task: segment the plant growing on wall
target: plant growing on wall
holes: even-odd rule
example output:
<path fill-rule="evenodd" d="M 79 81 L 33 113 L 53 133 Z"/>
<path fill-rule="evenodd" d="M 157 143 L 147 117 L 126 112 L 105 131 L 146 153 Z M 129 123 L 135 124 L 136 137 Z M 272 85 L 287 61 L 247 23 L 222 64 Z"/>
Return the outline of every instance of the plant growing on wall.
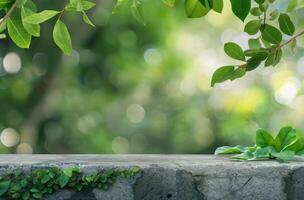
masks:
<path fill-rule="evenodd" d="M 236 160 L 255 160 L 272 159 L 276 159 L 284 161 L 292 160 L 295 155 L 304 155 L 304 137 L 297 137 L 295 129 L 291 127 L 284 127 L 279 131 L 278 135 L 274 138 L 270 133 L 265 130 L 261 129 L 257 130 L 256 135 L 256 142 L 255 146 L 249 147 L 245 147 L 238 145 L 234 147 L 225 146 L 217 148 L 215 152 L 216 155 L 225 154 L 237 154 L 233 156 L 232 155 L 231 159 Z"/>
<path fill-rule="evenodd" d="M 82 170 L 78 168 L 69 168 L 61 169 L 57 167 L 53 167 L 48 169 L 40 169 L 34 170 L 29 173 L 25 173 L 22 169 L 15 169 L 0 176 L 0 199 L 19 199 L 23 200 L 44 199 L 45 195 L 54 193 L 60 190 L 67 189 L 69 190 L 82 191 L 89 188 L 97 188 L 105 190 L 115 183 L 118 178 L 126 179 L 130 179 L 140 172 L 139 167 L 127 168 L 119 168 L 99 170 L 89 175 L 84 174 Z"/>

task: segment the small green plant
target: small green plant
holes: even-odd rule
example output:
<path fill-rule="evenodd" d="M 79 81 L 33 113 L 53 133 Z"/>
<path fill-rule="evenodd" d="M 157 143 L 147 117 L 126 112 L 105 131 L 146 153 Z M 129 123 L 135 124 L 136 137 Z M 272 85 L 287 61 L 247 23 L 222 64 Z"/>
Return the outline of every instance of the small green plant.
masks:
<path fill-rule="evenodd" d="M 230 159 L 243 161 L 254 160 L 277 159 L 283 161 L 287 161 L 293 159 L 295 155 L 304 155 L 304 137 L 297 137 L 296 130 L 291 127 L 285 127 L 280 130 L 278 134 L 275 138 L 269 133 L 265 130 L 259 128 L 256 133 L 256 145 L 252 147 L 245 147 L 238 145 L 234 147 L 226 146 L 220 147 L 215 150 L 215 155 L 224 154 L 237 154 L 233 156 Z"/>
<path fill-rule="evenodd" d="M 129 179 L 133 177 L 140 172 L 140 168 L 136 167 L 128 169 L 123 168 L 111 169 L 97 171 L 90 175 L 85 175 L 80 168 L 73 168 L 61 169 L 57 167 L 54 167 L 49 169 L 44 169 L 34 170 L 29 174 L 27 174 L 20 169 L 9 172 L 0 176 L 0 199 L 4 198 L 5 199 L 32 200 L 43 199 L 45 194 L 51 194 L 59 190 L 64 189 L 74 190 L 81 191 L 90 188 L 98 188 L 106 190 L 112 185 L 118 177 Z"/>

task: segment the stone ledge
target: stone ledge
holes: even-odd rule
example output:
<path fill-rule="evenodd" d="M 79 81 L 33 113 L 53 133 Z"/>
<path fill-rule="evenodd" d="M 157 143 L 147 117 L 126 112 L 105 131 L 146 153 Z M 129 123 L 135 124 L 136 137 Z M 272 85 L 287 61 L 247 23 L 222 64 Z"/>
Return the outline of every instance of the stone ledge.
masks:
<path fill-rule="evenodd" d="M 283 200 L 287 199 L 296 200 L 304 199 L 304 159 L 300 158 L 292 162 L 286 163 L 280 163 L 276 161 L 269 161 L 235 162 L 231 161 L 226 157 L 219 157 L 204 155 L 0 155 L 0 174 L 10 168 L 21 168 L 25 169 L 42 168 L 53 166 L 57 166 L 62 168 L 76 166 L 81 168 L 86 173 L 91 173 L 95 169 L 118 167 L 130 167 L 139 166 L 143 171 L 131 180 L 124 180 L 120 179 L 109 189 L 105 191 L 96 189 L 80 193 L 69 191 L 61 191 L 45 198 L 45 199 L 50 200 L 135 200 L 231 200 L 245 199 L 247 200 Z"/>

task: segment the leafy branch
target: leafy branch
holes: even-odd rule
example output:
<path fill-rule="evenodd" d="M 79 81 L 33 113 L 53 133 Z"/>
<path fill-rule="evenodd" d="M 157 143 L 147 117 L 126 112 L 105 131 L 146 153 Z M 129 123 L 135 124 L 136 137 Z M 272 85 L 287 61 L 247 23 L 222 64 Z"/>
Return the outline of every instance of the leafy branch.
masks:
<path fill-rule="evenodd" d="M 84 22 L 94 27 L 94 25 L 85 12 L 95 7 L 95 3 L 85 0 L 69 0 L 68 2 L 61 11 L 53 10 L 44 10 L 37 13 L 37 8 L 35 4 L 32 0 L 6 0 L 1 2 L 0 11 L 6 12 L 5 16 L 1 19 L 0 24 L 1 29 L 0 33 L 7 29 L 7 33 L 15 44 L 21 48 L 29 48 L 31 41 L 32 37 L 40 37 L 40 25 L 45 22 L 51 19 L 57 15 L 59 15 L 58 19 L 55 24 L 53 31 L 53 39 L 55 43 L 65 54 L 69 55 L 72 50 L 72 43 L 71 39 L 70 34 L 66 25 L 61 19 L 62 16 L 65 11 L 73 12 L 77 12 L 82 14 Z"/>
<path fill-rule="evenodd" d="M 245 147 L 238 145 L 234 147 L 226 146 L 220 147 L 215 150 L 215 155 L 228 154 L 236 154 L 230 159 L 244 161 L 253 160 L 277 159 L 283 161 L 288 161 L 293 159 L 295 155 L 300 155 L 298 156 L 304 155 L 304 137 L 297 137 L 295 129 L 291 127 L 285 127 L 280 130 L 278 134 L 275 138 L 269 133 L 265 130 L 261 129 L 257 130 L 256 135 L 256 142 L 255 146 L 249 147 Z"/>

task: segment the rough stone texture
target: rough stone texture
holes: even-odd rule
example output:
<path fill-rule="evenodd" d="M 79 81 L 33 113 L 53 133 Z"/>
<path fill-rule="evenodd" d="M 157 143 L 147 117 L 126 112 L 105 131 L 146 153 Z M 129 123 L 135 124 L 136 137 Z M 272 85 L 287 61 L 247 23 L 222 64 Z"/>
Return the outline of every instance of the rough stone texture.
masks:
<path fill-rule="evenodd" d="M 141 173 L 131 180 L 119 179 L 112 187 L 105 191 L 92 188 L 92 189 L 83 192 L 67 191 L 61 191 L 46 197 L 47 200 L 160 200 L 266 200 L 300 200 L 304 199 L 304 158 L 297 158 L 295 161 L 287 163 L 280 163 L 276 161 L 263 161 L 241 162 L 231 161 L 226 157 L 219 157 L 204 155 L 2 155 L 0 158 L 0 174 L 10 168 L 21 168 L 28 170 L 53 166 L 57 166 L 62 168 L 74 166 L 82 168 L 84 172 L 89 174 L 96 170 L 104 168 L 121 167 L 127 168 L 137 166 L 142 169 Z"/>

